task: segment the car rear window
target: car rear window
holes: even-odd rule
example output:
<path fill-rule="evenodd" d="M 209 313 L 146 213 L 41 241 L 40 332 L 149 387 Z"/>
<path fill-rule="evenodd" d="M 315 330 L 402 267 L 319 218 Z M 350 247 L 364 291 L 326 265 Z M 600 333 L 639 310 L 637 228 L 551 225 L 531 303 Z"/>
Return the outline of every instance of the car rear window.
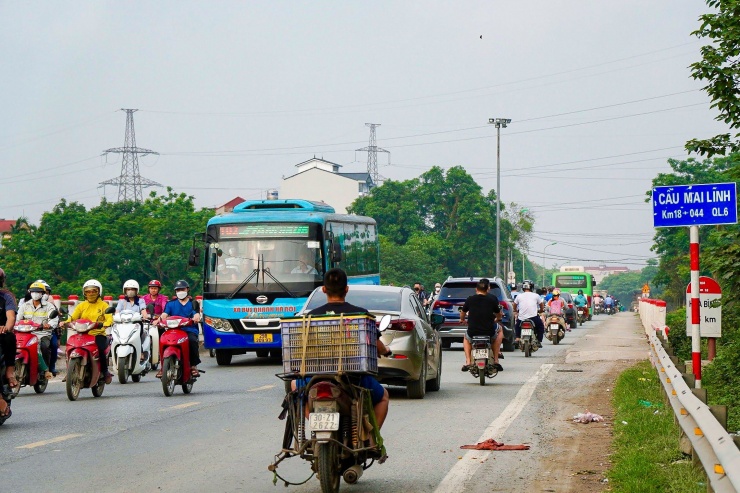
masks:
<path fill-rule="evenodd" d="M 392 312 L 400 312 L 401 300 L 401 291 L 367 291 L 350 288 L 345 301 L 356 306 L 364 308 L 369 311 Z M 318 289 L 312 297 L 305 309 L 306 312 L 323 305 L 327 302 L 325 293 Z"/>
<path fill-rule="evenodd" d="M 456 282 L 452 283 L 448 283 L 442 286 L 440 293 L 439 299 L 466 299 L 470 296 L 476 294 L 476 289 L 477 282 Z M 489 293 L 495 295 L 499 300 L 506 299 L 501 297 L 501 290 L 499 286 L 493 283 L 492 282 Z"/>

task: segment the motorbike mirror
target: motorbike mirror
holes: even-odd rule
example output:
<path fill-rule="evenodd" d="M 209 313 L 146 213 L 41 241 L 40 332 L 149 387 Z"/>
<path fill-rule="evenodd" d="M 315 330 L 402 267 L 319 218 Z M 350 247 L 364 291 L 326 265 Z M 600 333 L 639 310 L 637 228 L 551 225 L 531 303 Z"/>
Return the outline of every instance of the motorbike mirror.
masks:
<path fill-rule="evenodd" d="M 59 313 L 56 309 L 53 309 L 48 315 L 48 319 L 53 319 L 58 317 Z"/>
<path fill-rule="evenodd" d="M 378 326 L 378 330 L 381 332 L 385 332 L 383 331 L 387 330 L 390 325 L 391 321 L 391 316 L 386 314 L 381 318 L 379 323 Z"/>
<path fill-rule="evenodd" d="M 146 305 L 146 309 L 148 313 L 153 314 L 155 305 L 152 303 L 150 303 Z"/>
<path fill-rule="evenodd" d="M 59 313 L 63 316 L 69 315 L 68 314 L 69 312 L 67 308 L 63 306 L 59 309 Z"/>
<path fill-rule="evenodd" d="M 105 310 L 106 315 L 107 314 L 111 314 L 115 312 L 115 307 L 112 307 L 112 306 Z"/>
<path fill-rule="evenodd" d="M 431 319 L 431 323 L 434 328 L 438 328 L 440 326 L 445 322 L 445 318 L 444 315 L 438 314 L 432 314 Z"/>

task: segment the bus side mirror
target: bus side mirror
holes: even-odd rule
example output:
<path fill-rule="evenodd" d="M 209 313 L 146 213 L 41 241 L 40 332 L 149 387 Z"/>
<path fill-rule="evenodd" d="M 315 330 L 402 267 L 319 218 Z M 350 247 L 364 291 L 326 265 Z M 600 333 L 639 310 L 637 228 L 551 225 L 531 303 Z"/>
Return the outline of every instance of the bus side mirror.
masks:
<path fill-rule="evenodd" d="M 341 262 L 342 260 L 342 251 L 341 244 L 335 241 L 331 243 L 331 258 L 332 262 Z"/>
<path fill-rule="evenodd" d="M 188 264 L 190 266 L 196 266 L 198 265 L 198 261 L 200 257 L 200 250 L 196 247 L 192 246 L 189 253 Z"/>
<path fill-rule="evenodd" d="M 210 256 L 211 261 L 210 262 L 210 269 L 213 273 L 216 269 L 217 261 L 217 254 L 216 252 L 212 252 Z"/>

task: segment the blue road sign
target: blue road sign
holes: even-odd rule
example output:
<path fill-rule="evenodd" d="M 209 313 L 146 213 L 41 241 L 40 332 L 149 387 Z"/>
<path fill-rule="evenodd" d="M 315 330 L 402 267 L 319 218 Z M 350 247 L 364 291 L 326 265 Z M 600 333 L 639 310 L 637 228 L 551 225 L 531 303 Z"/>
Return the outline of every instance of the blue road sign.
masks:
<path fill-rule="evenodd" d="M 665 186 L 655 187 L 652 192 L 654 227 L 670 227 L 704 225 L 737 224 L 737 202 L 736 183 L 715 183 L 707 184 Z"/>

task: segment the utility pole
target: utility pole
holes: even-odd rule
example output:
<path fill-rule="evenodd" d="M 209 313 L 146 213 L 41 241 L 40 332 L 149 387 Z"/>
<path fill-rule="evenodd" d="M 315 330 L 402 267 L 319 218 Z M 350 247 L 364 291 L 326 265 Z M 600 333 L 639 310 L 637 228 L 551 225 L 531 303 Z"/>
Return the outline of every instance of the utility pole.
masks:
<path fill-rule="evenodd" d="M 364 151 L 368 153 L 367 167 L 367 171 L 376 187 L 379 181 L 379 176 L 377 162 L 377 152 L 383 152 L 388 154 L 389 163 L 390 165 L 390 151 L 384 149 L 377 146 L 376 141 L 376 128 L 382 124 L 369 123 L 364 124 L 370 128 L 369 146 L 355 150 L 358 151 Z"/>
<path fill-rule="evenodd" d="M 106 149 L 103 154 L 114 153 L 122 154 L 121 172 L 118 178 L 113 178 L 100 183 L 100 185 L 118 185 L 118 201 L 130 201 L 141 202 L 143 199 L 143 188 L 162 185 L 151 180 L 141 177 L 139 170 L 138 156 L 151 154 L 154 155 L 159 155 L 159 153 L 151 150 L 137 147 L 136 142 L 134 126 L 133 114 L 138 109 L 120 109 L 127 113 L 124 147 Z"/>
<path fill-rule="evenodd" d="M 494 124 L 497 130 L 497 174 L 496 197 L 496 260 L 495 275 L 500 277 L 500 214 L 500 132 L 500 128 L 506 128 L 509 123 L 511 123 L 511 119 L 499 118 L 489 118 L 489 124 Z"/>

